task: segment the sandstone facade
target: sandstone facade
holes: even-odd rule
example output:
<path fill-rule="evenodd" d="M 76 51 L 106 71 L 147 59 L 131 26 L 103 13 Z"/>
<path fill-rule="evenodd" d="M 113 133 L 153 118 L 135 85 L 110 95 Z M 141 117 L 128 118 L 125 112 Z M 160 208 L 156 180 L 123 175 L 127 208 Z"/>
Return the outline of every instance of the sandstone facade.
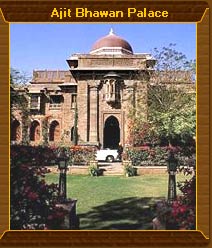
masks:
<path fill-rule="evenodd" d="M 134 54 L 129 43 L 111 32 L 111 33 L 96 42 L 89 54 L 73 54 L 67 61 L 70 67 L 70 71 L 34 71 L 32 80 L 26 90 L 29 97 L 30 121 L 28 132 L 31 144 L 41 144 L 46 134 L 49 143 L 64 143 L 70 145 L 74 143 L 74 133 L 77 127 L 78 144 L 93 145 L 97 145 L 106 148 L 117 148 L 119 143 L 124 145 L 128 143 L 129 125 L 129 111 L 133 106 L 136 107 L 138 95 L 143 99 L 142 111 L 146 114 L 147 108 L 146 95 L 147 97 L 147 84 L 155 63 L 155 61 L 150 54 Z M 21 142 L 22 138 L 22 120 L 18 114 L 15 121 L 11 123 L 12 142 Z M 45 124 L 47 129 L 44 135 L 44 129 Z"/>

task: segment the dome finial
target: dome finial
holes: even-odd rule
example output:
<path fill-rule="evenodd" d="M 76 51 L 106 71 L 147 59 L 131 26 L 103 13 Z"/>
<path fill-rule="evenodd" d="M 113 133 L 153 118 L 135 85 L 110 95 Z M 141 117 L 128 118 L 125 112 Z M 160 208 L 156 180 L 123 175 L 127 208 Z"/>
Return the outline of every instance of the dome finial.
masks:
<path fill-rule="evenodd" d="M 114 33 L 112 26 L 110 29 L 109 35 L 113 35 Z"/>

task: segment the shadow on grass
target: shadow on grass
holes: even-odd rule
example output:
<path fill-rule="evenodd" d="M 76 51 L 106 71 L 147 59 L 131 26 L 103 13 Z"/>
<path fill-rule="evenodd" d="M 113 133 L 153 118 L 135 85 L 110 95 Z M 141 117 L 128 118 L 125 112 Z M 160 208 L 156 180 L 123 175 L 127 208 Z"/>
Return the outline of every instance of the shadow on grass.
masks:
<path fill-rule="evenodd" d="M 103 205 L 92 208 L 92 210 L 86 213 L 80 214 L 78 215 L 80 220 L 80 229 L 93 230 L 152 230 L 152 220 L 155 216 L 155 209 L 154 207 L 156 202 L 164 198 L 155 198 L 145 197 L 143 198 L 131 197 L 129 198 L 125 198 L 107 202 Z"/>

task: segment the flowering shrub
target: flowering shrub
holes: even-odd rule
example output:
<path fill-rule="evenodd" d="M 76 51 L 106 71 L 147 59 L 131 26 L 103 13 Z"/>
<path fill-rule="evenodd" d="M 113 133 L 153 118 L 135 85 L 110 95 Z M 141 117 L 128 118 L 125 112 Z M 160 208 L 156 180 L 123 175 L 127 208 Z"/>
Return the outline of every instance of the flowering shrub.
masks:
<path fill-rule="evenodd" d="M 141 121 L 139 120 L 131 120 L 128 125 L 130 132 L 128 138 L 128 142 L 129 144 L 133 144 L 135 146 L 141 146 L 147 144 L 158 144 L 159 142 L 159 138 L 153 130 L 150 124 L 151 123 Z"/>
<path fill-rule="evenodd" d="M 181 192 L 182 192 L 182 196 L 179 196 L 172 204 L 172 209 L 169 220 L 168 225 L 169 226 L 176 226 L 177 229 L 188 230 L 194 230 L 196 227 L 196 216 L 195 218 L 196 212 L 196 177 L 194 176 L 189 180 L 184 181 L 186 182 L 182 182 L 178 183 L 178 186 Z"/>
<path fill-rule="evenodd" d="M 95 160 L 96 148 L 91 146 L 79 146 L 75 145 L 77 146 L 66 147 L 68 146 L 51 146 L 50 148 L 53 153 L 56 157 L 59 157 L 61 153 L 62 154 L 67 158 L 68 165 L 79 164 L 88 164 L 90 160 Z"/>
<path fill-rule="evenodd" d="M 157 214 L 157 216 L 161 221 L 166 223 L 166 229 L 175 230 L 194 230 L 196 227 L 196 179 L 195 174 L 190 180 L 186 180 L 183 182 L 179 182 L 178 185 L 179 188 L 182 193 L 182 195 L 178 196 L 176 200 L 173 203 L 169 204 L 165 201 L 159 203 L 156 208 Z M 187 174 L 188 172 L 189 171 L 184 172 Z"/>
<path fill-rule="evenodd" d="M 130 148 L 125 151 L 123 155 L 123 159 L 127 159 L 131 160 L 133 165 L 136 166 L 142 165 L 144 162 L 149 160 L 149 147 L 141 147 L 143 148 L 138 149 L 140 148 Z"/>
<path fill-rule="evenodd" d="M 10 205 L 11 229 L 32 229 L 30 230 L 39 229 L 58 229 L 63 220 L 65 212 L 61 209 L 56 207 L 58 192 L 58 186 L 55 184 L 47 185 L 44 179 L 45 175 L 48 171 L 44 166 L 49 164 L 51 159 L 55 159 L 55 156 L 51 149 L 44 147 L 16 146 L 11 146 L 11 161 L 10 168 L 11 184 Z"/>
<path fill-rule="evenodd" d="M 71 165 L 73 161 L 73 157 L 72 153 L 70 149 L 70 147 L 61 146 L 57 146 L 53 145 L 51 146 L 50 147 L 51 151 L 54 155 L 54 159 L 50 162 L 55 164 L 58 158 L 63 157 L 67 160 L 67 165 Z"/>
<path fill-rule="evenodd" d="M 95 147 L 83 146 L 72 146 L 70 149 L 71 154 L 72 158 L 72 163 L 75 164 L 82 164 L 80 163 L 88 164 L 88 162 L 95 159 L 96 148 Z"/>
<path fill-rule="evenodd" d="M 166 165 L 170 150 L 173 150 L 174 153 L 177 159 L 178 159 L 179 165 L 184 166 L 182 165 L 194 166 L 195 164 L 195 154 L 185 154 L 182 148 L 178 147 L 163 147 L 157 146 L 155 147 L 143 146 L 141 147 L 131 147 L 125 150 L 124 155 L 123 153 L 123 158 L 131 160 L 134 166 L 153 166 L 157 165 L 162 166 Z"/>
<path fill-rule="evenodd" d="M 132 162 L 134 166 L 151 165 L 166 165 L 166 161 L 168 157 L 169 149 L 166 147 L 158 147 L 152 148 L 148 146 L 144 146 L 140 147 L 134 147 L 127 150 L 128 156 L 129 158 Z"/>

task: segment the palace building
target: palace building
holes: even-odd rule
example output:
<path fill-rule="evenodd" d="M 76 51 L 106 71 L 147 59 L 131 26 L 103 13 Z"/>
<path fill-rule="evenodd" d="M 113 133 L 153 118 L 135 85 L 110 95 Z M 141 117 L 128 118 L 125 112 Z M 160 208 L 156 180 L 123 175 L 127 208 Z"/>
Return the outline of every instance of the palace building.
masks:
<path fill-rule="evenodd" d="M 28 133 L 31 144 L 42 144 L 44 137 L 44 124 L 47 127 L 48 143 L 55 143 L 62 142 L 69 145 L 73 144 L 75 131 L 77 126 L 77 139 L 79 145 L 99 145 L 103 148 L 117 148 L 119 143 L 124 145 L 128 142 L 129 128 L 129 112 L 132 107 L 136 107 L 137 97 L 141 95 L 143 100 L 142 110 L 145 115 L 147 111 L 147 103 L 146 99 L 148 88 L 145 82 L 151 77 L 151 73 L 154 68 L 155 60 L 150 54 L 144 53 L 134 53 L 133 49 L 127 41 L 115 34 L 112 29 L 109 34 L 96 41 L 88 54 L 73 54 L 67 61 L 69 67 L 69 71 L 61 71 L 37 70 L 33 71 L 33 77 L 30 83 L 25 90 L 29 98 L 30 120 L 28 127 Z M 23 124 L 21 119 L 21 115 L 17 113 L 15 118 L 11 123 L 11 141 L 18 143 L 23 139 Z"/>

